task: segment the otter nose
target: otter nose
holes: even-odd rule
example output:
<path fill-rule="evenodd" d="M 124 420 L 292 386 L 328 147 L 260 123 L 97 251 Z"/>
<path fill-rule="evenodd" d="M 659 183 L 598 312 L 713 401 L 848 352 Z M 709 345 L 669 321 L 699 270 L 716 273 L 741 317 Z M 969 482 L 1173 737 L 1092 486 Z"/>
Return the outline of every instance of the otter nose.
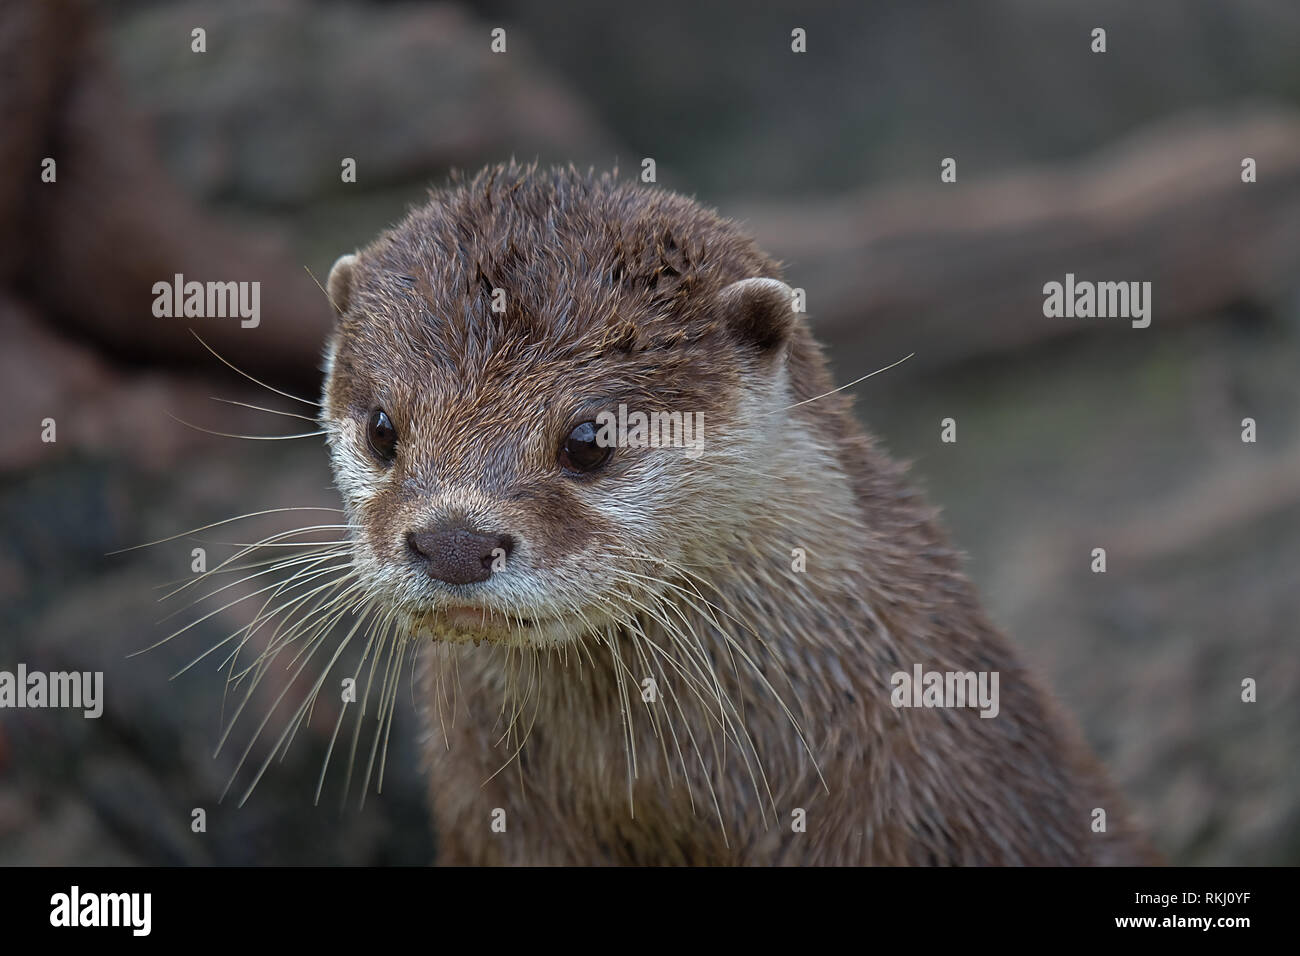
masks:
<path fill-rule="evenodd" d="M 426 572 L 432 577 L 446 583 L 459 585 L 480 582 L 490 578 L 495 560 L 508 558 L 514 547 L 514 540 L 510 535 L 489 534 L 454 526 L 447 526 L 407 534 L 407 544 L 411 551 L 424 561 Z"/>

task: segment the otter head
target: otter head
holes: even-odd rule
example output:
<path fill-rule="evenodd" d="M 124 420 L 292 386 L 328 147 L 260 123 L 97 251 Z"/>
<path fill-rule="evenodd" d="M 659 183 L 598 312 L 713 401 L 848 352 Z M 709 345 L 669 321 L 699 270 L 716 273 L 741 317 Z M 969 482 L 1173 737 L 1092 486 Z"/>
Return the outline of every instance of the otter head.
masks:
<path fill-rule="evenodd" d="M 366 249 L 337 260 L 327 288 L 339 316 L 327 350 L 323 412 L 337 485 L 344 499 L 354 546 L 354 564 L 371 601 L 395 610 L 410 631 L 442 640 L 553 644 L 606 630 L 660 605 L 702 568 L 724 563 L 768 489 L 754 465 L 779 451 L 788 396 L 785 366 L 798 321 L 775 265 L 729 224 L 682 197 L 568 171 L 545 173 L 510 165 L 453 185 Z"/>

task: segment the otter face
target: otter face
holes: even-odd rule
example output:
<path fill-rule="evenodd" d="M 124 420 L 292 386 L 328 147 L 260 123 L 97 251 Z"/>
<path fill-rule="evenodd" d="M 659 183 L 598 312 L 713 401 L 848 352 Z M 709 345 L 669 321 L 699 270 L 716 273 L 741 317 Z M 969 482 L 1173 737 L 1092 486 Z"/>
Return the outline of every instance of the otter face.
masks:
<path fill-rule="evenodd" d="M 795 321 L 788 286 L 760 276 L 774 267 L 717 217 L 678 197 L 559 174 L 546 178 L 513 168 L 497 170 L 436 199 L 366 250 L 339 259 L 329 276 L 329 294 L 341 317 L 327 349 L 322 418 L 352 534 L 353 562 L 370 600 L 395 611 L 409 632 L 447 641 L 485 640 L 545 647 L 609 629 L 653 609 L 701 563 L 722 561 L 735 527 L 767 492 L 749 465 L 781 438 L 781 413 L 788 404 L 784 355 Z M 666 430 L 636 432 L 636 412 L 654 416 Z"/>

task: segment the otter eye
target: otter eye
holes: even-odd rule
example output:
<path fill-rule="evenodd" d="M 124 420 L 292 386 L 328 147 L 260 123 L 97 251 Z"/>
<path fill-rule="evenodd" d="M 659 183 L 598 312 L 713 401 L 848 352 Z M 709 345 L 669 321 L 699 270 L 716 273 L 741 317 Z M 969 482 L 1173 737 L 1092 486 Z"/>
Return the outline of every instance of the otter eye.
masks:
<path fill-rule="evenodd" d="M 381 409 L 375 409 L 370 416 L 367 427 L 367 439 L 372 452 L 380 459 L 385 462 L 390 462 L 396 457 L 397 433 L 386 413 Z"/>
<path fill-rule="evenodd" d="M 612 454 L 613 448 L 598 443 L 596 422 L 589 421 L 575 426 L 565 439 L 560 449 L 559 460 L 561 467 L 568 471 L 576 473 L 586 473 L 594 471 L 606 463 Z"/>

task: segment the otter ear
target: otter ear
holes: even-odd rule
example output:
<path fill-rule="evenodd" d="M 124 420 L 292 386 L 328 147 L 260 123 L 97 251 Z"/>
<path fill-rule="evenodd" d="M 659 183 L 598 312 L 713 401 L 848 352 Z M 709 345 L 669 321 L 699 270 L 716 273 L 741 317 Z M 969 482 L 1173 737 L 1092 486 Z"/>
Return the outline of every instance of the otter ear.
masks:
<path fill-rule="evenodd" d="M 742 340 L 753 345 L 765 354 L 777 351 L 786 344 L 796 323 L 793 290 L 782 281 L 771 278 L 749 278 L 732 283 L 721 290 L 718 297 L 721 313 L 730 326 Z"/>
<path fill-rule="evenodd" d="M 345 314 L 349 309 L 355 265 L 358 257 L 354 254 L 345 254 L 337 259 L 331 268 L 326 284 L 328 298 L 339 316 Z"/>

